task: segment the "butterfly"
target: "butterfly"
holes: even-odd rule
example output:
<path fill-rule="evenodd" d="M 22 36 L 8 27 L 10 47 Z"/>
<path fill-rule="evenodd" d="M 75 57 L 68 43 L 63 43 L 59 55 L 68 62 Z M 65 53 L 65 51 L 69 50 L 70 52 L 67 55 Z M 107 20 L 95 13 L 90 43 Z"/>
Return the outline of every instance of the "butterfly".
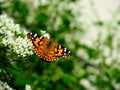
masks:
<path fill-rule="evenodd" d="M 63 57 L 67 57 L 71 56 L 71 52 L 66 48 L 63 46 L 55 42 L 51 39 L 49 39 L 46 37 L 38 35 L 39 34 L 28 33 L 27 35 L 28 39 L 30 39 L 32 41 L 34 48 L 35 53 L 40 57 L 45 59 L 43 60 L 50 61 L 54 61 L 59 58 Z"/>

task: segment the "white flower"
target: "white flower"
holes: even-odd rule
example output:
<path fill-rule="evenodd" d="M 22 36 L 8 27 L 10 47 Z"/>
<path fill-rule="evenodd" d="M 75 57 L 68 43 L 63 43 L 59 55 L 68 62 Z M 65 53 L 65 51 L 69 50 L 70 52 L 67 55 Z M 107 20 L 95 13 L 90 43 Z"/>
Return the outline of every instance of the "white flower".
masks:
<path fill-rule="evenodd" d="M 84 49 L 78 49 L 76 53 L 77 56 L 80 57 L 85 58 L 83 59 L 88 59 L 89 57 L 87 53 Z"/>
<path fill-rule="evenodd" d="M 9 18 L 5 15 L 1 15 L 0 18 L 0 33 L 4 35 L 2 36 L 0 36 L 2 39 L 1 43 L 2 42 L 5 46 L 8 46 L 11 51 L 11 53 L 14 52 L 19 56 L 25 57 L 25 56 L 33 54 L 33 46 L 31 42 L 27 39 L 27 31 L 21 28 L 20 28 L 19 24 L 15 24 L 12 19 Z"/>
<path fill-rule="evenodd" d="M 80 84 L 81 84 L 88 90 L 96 90 L 96 88 L 95 87 L 91 85 L 90 81 L 87 79 L 84 78 L 80 80 Z"/>
<path fill-rule="evenodd" d="M 25 89 L 26 90 L 32 90 L 30 85 L 26 84 Z"/>
<path fill-rule="evenodd" d="M 13 89 L 5 82 L 0 81 L 0 90 L 15 90 Z M 32 90 L 30 85 L 26 84 L 25 89 L 26 90 Z"/>
<path fill-rule="evenodd" d="M 9 31 L 12 33 L 15 33 L 20 34 L 21 33 L 20 26 L 18 24 L 14 24 L 13 20 L 7 17 L 7 15 L 1 15 L 0 18 L 0 27 L 3 34 L 4 32 L 4 34 Z"/>
<path fill-rule="evenodd" d="M 40 31 L 42 36 L 47 37 L 49 39 L 50 39 L 50 35 L 47 33 L 45 33 L 47 32 L 42 30 Z"/>
<path fill-rule="evenodd" d="M 26 38 L 28 37 L 24 38 L 19 37 L 17 38 L 16 39 L 13 43 L 11 43 L 12 48 L 13 46 L 13 51 L 15 52 L 20 56 L 26 57 L 24 56 L 33 54 L 32 50 L 33 48 L 31 42 Z"/>
<path fill-rule="evenodd" d="M 13 89 L 5 82 L 5 83 L 1 81 L 0 82 L 0 90 L 15 90 Z"/>

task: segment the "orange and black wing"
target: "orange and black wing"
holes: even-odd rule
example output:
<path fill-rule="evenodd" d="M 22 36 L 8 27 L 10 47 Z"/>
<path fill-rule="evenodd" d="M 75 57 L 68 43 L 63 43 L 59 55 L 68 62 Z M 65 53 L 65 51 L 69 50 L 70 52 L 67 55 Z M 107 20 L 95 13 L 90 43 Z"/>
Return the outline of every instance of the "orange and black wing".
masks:
<path fill-rule="evenodd" d="M 71 56 L 71 52 L 64 47 L 54 42 L 53 42 L 49 50 L 45 56 L 44 59 L 47 61 L 54 61 L 59 58 L 64 57 L 66 57 Z"/>
<path fill-rule="evenodd" d="M 34 46 L 34 50 L 37 55 L 41 57 L 43 57 L 45 53 L 43 52 L 45 52 L 46 42 L 49 40 L 45 37 L 43 37 L 36 34 L 28 33 L 27 36 L 32 42 Z"/>
<path fill-rule="evenodd" d="M 34 46 L 34 49 L 37 55 L 43 58 L 45 59 L 43 60 L 50 61 L 54 61 L 59 58 L 62 57 L 66 57 L 71 56 L 71 52 L 64 47 L 59 44 L 54 42 L 52 39 L 48 39 L 45 37 L 40 36 L 36 34 L 28 33 L 27 36 L 32 42 Z"/>

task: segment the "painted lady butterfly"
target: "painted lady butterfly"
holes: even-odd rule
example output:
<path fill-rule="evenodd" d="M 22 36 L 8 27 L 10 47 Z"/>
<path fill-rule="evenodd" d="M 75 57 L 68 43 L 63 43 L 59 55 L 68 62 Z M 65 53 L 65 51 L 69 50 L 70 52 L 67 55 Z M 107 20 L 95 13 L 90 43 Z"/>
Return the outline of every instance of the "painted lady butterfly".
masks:
<path fill-rule="evenodd" d="M 51 39 L 49 39 L 46 37 L 40 36 L 36 34 L 29 33 L 27 34 L 28 40 L 29 38 L 32 42 L 34 47 L 34 51 L 35 51 L 37 55 L 43 58 L 45 59 L 43 60 L 50 61 L 54 61 L 59 58 L 62 57 L 67 57 L 71 56 L 71 52 L 66 49 L 66 48 L 55 42 Z"/>

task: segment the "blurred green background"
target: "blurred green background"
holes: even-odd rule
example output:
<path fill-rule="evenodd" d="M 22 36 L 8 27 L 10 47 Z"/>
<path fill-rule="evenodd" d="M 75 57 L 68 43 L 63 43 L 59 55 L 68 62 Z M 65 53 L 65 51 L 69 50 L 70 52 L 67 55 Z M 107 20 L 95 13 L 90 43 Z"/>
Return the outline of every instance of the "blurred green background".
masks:
<path fill-rule="evenodd" d="M 49 33 L 52 39 L 67 48 L 72 52 L 72 56 L 69 58 L 62 58 L 54 62 L 47 62 L 40 58 L 35 54 L 31 56 L 26 57 L 27 61 L 28 62 L 24 62 L 24 59 L 17 58 L 22 61 L 16 66 L 21 70 L 19 71 L 13 70 L 9 70 L 10 75 L 12 75 L 12 79 L 10 83 L 11 87 L 15 88 L 17 90 L 23 90 L 26 84 L 30 84 L 33 90 L 116 90 L 120 90 L 120 59 L 119 61 L 120 55 L 120 45 L 119 41 L 120 39 L 119 35 L 120 29 L 120 8 L 116 5 L 120 6 L 120 1 L 117 0 L 110 2 L 106 0 L 104 2 L 100 2 L 100 0 L 96 3 L 95 4 L 95 0 L 62 0 L 64 1 L 58 0 L 0 0 L 0 14 L 5 13 L 14 19 L 15 23 L 19 23 L 21 27 L 24 27 L 31 32 L 40 34 L 40 30 L 43 30 Z M 108 7 L 113 7 L 111 8 Z"/>

